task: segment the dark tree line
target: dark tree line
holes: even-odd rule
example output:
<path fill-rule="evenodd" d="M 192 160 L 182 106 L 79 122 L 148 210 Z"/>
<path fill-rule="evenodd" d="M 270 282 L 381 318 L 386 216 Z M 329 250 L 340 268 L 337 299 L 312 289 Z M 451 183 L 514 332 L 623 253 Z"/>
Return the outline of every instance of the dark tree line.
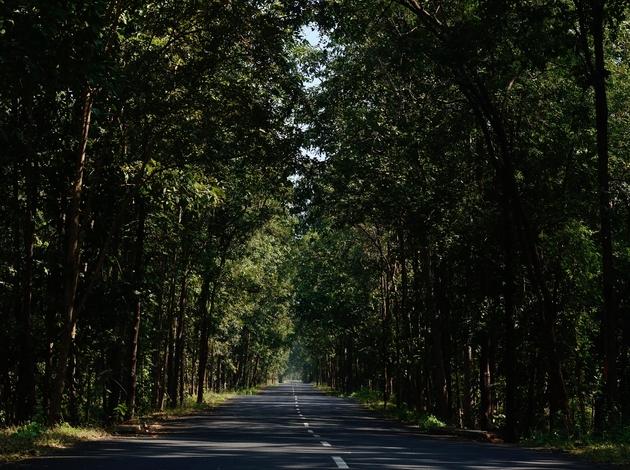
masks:
<path fill-rule="evenodd" d="M 509 440 L 536 430 L 557 429 L 569 433 L 602 432 L 630 422 L 628 226 L 628 69 L 628 9 L 624 2 L 411 2 L 337 2 L 318 12 L 318 21 L 329 42 L 322 54 L 322 85 L 311 93 L 310 134 L 313 148 L 320 156 L 304 163 L 301 191 L 305 202 L 303 286 L 297 289 L 298 316 L 311 358 L 310 377 L 346 391 L 366 387 L 381 391 L 383 398 L 461 426 L 502 429 Z"/>
<path fill-rule="evenodd" d="M 181 403 L 190 395 L 202 401 L 205 392 L 254 386 L 277 374 L 287 345 L 290 323 L 270 332 L 268 324 L 282 325 L 287 303 L 279 294 L 262 299 L 261 288 L 282 290 L 282 284 L 241 268 L 261 250 L 269 250 L 291 234 L 279 228 L 289 223 L 286 202 L 292 186 L 288 181 L 299 149 L 299 131 L 292 121 L 293 111 L 302 98 L 302 76 L 295 58 L 303 44 L 298 33 L 305 10 L 299 3 L 104 0 L 92 2 L 58 1 L 42 2 L 4 2 L 0 8 L 0 143 L 1 149 L 0 334 L 0 424 L 19 423 L 35 419 L 53 422 L 109 421 Z M 283 266 L 263 259 L 258 262 L 271 274 Z M 255 332 L 248 331 L 246 318 L 260 322 Z"/>

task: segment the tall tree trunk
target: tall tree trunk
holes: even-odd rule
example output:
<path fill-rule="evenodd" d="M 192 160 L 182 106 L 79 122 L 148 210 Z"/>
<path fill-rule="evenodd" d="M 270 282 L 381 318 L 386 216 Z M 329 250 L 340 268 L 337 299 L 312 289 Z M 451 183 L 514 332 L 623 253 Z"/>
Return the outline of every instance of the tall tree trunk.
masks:
<path fill-rule="evenodd" d="M 134 302 L 133 318 L 131 332 L 129 363 L 129 377 L 127 401 L 127 419 L 131 418 L 135 415 L 137 384 L 137 361 L 139 336 L 141 321 L 142 305 L 141 301 L 142 297 L 144 267 L 143 264 L 146 210 L 145 203 L 139 195 L 138 204 L 138 223 L 136 235 L 135 257 L 134 264 L 133 281 L 132 285 L 134 290 L 133 294 Z"/>
<path fill-rule="evenodd" d="M 181 352 L 179 355 L 179 360 L 180 362 L 178 367 L 179 373 L 178 398 L 178 402 L 179 406 L 182 406 L 184 401 L 184 392 L 186 383 L 185 372 L 186 354 L 184 353 L 185 339 L 185 320 L 183 320 L 181 326 L 181 338 L 180 342 L 181 346 Z"/>
<path fill-rule="evenodd" d="M 432 388 L 429 390 L 434 402 L 434 410 L 441 419 L 448 419 L 448 390 L 445 366 L 444 363 L 443 330 L 442 320 L 440 314 L 440 310 L 437 301 L 438 280 L 433 268 L 430 249 L 423 246 L 422 255 L 424 282 L 426 291 L 425 296 L 425 303 L 430 320 L 430 347 L 431 354 L 430 365 Z"/>
<path fill-rule="evenodd" d="M 84 174 L 93 103 L 93 90 L 87 85 L 82 93 L 80 108 L 80 135 L 77 148 L 74 154 L 74 167 L 73 178 L 66 215 L 65 251 L 63 290 L 64 294 L 64 308 L 62 318 L 62 331 L 56 347 L 57 359 L 51 392 L 48 420 L 52 424 L 60 422 L 62 418 L 62 401 L 70 349 L 76 333 L 76 324 L 75 303 L 80 267 L 80 251 L 81 205 Z"/>
<path fill-rule="evenodd" d="M 382 335 L 381 346 L 383 366 L 383 383 L 382 388 L 384 407 L 386 410 L 390 395 L 390 362 L 389 358 L 390 336 L 390 309 L 388 287 L 389 289 L 386 268 L 381 274 L 381 319 Z"/>
<path fill-rule="evenodd" d="M 505 350 L 504 367 L 506 384 L 505 393 L 505 427 L 504 431 L 505 439 L 509 442 L 515 441 L 518 435 L 517 424 L 517 399 L 516 354 L 515 316 L 514 295 L 514 252 L 512 220 L 510 210 L 507 204 L 502 203 L 503 227 L 504 272 L 503 287 L 504 317 L 505 337 L 504 346 Z"/>
<path fill-rule="evenodd" d="M 433 375 L 434 397 L 436 404 L 436 413 L 440 418 L 447 421 L 450 419 L 449 406 L 449 392 L 444 364 L 443 332 L 441 319 L 436 315 L 432 321 L 431 330 L 432 346 L 431 348 L 432 352 L 431 359 L 433 363 Z"/>
<path fill-rule="evenodd" d="M 218 361 L 215 356 L 214 349 L 214 341 L 212 341 L 210 345 L 209 359 L 210 363 L 208 368 L 207 381 L 208 389 L 212 391 L 216 390 L 216 382 L 215 377 L 218 377 L 217 366 Z"/>
<path fill-rule="evenodd" d="M 452 417 L 453 402 L 451 356 L 452 344 L 450 332 L 455 328 L 451 326 L 450 319 L 451 318 L 450 305 L 448 299 L 448 281 L 445 275 L 444 268 L 440 268 L 435 275 L 436 287 L 436 297 L 439 322 L 441 333 L 442 365 L 446 394 L 440 399 L 445 401 L 446 405 L 444 411 L 443 419 L 450 423 Z"/>
<path fill-rule="evenodd" d="M 399 236 L 401 276 L 400 280 L 401 286 L 400 308 L 402 320 L 401 342 L 403 351 L 402 356 L 402 382 L 399 387 L 401 391 L 401 399 L 411 407 L 416 407 L 416 402 L 415 397 L 411 390 L 411 372 L 412 368 L 411 357 L 413 357 L 411 335 L 412 331 L 409 296 L 409 285 L 407 263 L 406 239 L 403 231 L 401 229 Z"/>
<path fill-rule="evenodd" d="M 167 329 L 163 341 L 164 349 L 163 347 L 161 362 L 162 366 L 161 375 L 159 378 L 160 384 L 158 391 L 158 409 L 161 410 L 164 408 L 166 396 L 168 395 L 170 388 L 170 380 L 172 373 L 174 350 L 173 346 L 175 334 L 174 332 L 176 292 L 177 284 L 177 270 L 173 270 L 169 283 L 169 289 L 165 319 Z M 176 266 L 178 257 L 176 252 L 173 257 L 173 265 Z"/>
<path fill-rule="evenodd" d="M 71 424 L 76 425 L 80 422 L 79 409 L 79 401 L 78 397 L 79 393 L 78 387 L 79 383 L 79 376 L 77 350 L 76 342 L 73 341 L 71 347 L 69 357 L 69 364 L 67 380 L 68 398 L 68 417 L 67 421 Z"/>
<path fill-rule="evenodd" d="M 165 304 L 165 297 L 164 278 L 166 277 L 168 256 L 162 256 L 159 263 L 160 267 L 159 283 L 160 287 L 158 292 L 157 313 L 157 317 L 155 320 L 155 333 L 152 337 L 152 367 L 151 372 L 152 376 L 151 409 L 159 409 L 159 404 L 160 390 L 162 387 L 162 380 L 164 363 L 163 362 L 163 347 L 164 343 L 163 334 L 163 323 Z"/>
<path fill-rule="evenodd" d="M 493 411 L 492 412 L 491 369 L 491 359 L 490 361 L 491 350 L 490 335 L 486 332 L 482 332 L 480 340 L 480 361 L 479 365 L 480 381 L 480 414 L 479 419 L 481 429 L 487 430 L 491 427 Z"/>
<path fill-rule="evenodd" d="M 605 415 L 607 420 L 616 421 L 618 390 L 617 380 L 618 330 L 619 322 L 615 297 L 615 279 L 613 254 L 612 213 L 609 184 L 608 108 L 606 85 L 607 71 L 605 67 L 604 38 L 604 12 L 605 0 L 592 0 L 592 21 L 591 25 L 593 41 L 594 63 L 592 78 L 595 102 L 595 124 L 598 159 L 598 183 L 600 226 L 600 238 L 602 258 L 602 283 L 603 305 L 601 324 L 601 338 L 603 354 L 602 376 L 603 380 Z"/>
<path fill-rule="evenodd" d="M 185 315 L 187 292 L 187 269 L 185 269 L 182 275 L 179 303 L 174 323 L 174 336 L 172 345 L 173 349 L 172 364 L 170 368 L 169 381 L 169 407 L 177 407 L 179 395 L 180 371 L 182 364 L 184 349 L 184 331 Z"/>
<path fill-rule="evenodd" d="M 412 366 L 413 376 L 412 382 L 413 386 L 414 401 L 416 402 L 416 409 L 420 411 L 426 411 L 424 388 L 423 362 L 418 357 L 422 357 L 421 352 L 423 333 L 421 325 L 421 313 L 423 309 L 422 281 L 421 283 L 422 275 L 420 267 L 418 248 L 414 246 L 412 261 L 413 287 L 413 306 L 411 310 L 411 340 L 413 341 L 412 352 L 414 358 Z"/>
<path fill-rule="evenodd" d="M 208 309 L 208 295 L 210 288 L 210 280 L 208 275 L 203 283 L 199 302 L 199 309 L 201 317 L 201 321 L 199 351 L 199 359 L 197 375 L 197 404 L 203 403 L 203 399 L 208 358 L 209 340 L 209 330 L 214 308 L 215 295 L 216 291 L 217 281 L 213 282 L 212 291 L 210 298 L 210 305 Z"/>
<path fill-rule="evenodd" d="M 36 403 L 35 376 L 35 351 L 32 330 L 32 311 L 33 289 L 36 199 L 37 189 L 35 181 L 35 171 L 34 164 L 28 156 L 24 162 L 26 202 L 26 208 L 23 219 L 23 245 L 24 255 L 21 288 L 21 301 L 18 310 L 19 314 L 17 319 L 19 344 L 18 369 L 18 377 L 16 389 L 17 399 L 15 417 L 18 423 L 28 421 L 33 415 Z"/>
<path fill-rule="evenodd" d="M 472 368 L 473 369 L 472 360 L 472 348 L 467 339 L 467 341 L 463 352 L 463 395 L 462 400 L 463 422 L 464 426 L 468 428 L 474 427 L 473 406 Z"/>

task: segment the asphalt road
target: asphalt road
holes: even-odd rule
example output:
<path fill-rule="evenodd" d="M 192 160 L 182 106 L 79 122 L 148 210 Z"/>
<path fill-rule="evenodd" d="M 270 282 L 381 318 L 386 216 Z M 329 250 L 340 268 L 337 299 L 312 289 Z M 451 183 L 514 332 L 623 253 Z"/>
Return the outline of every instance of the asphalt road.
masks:
<path fill-rule="evenodd" d="M 89 443 L 48 457 L 33 459 L 12 467 L 35 470 L 50 469 L 60 470 L 97 469 L 129 470 L 160 469 L 176 470 L 279 469 L 454 469 L 458 470 L 505 469 L 594 469 L 593 465 L 578 463 L 559 455 L 526 450 L 511 446 L 476 443 L 445 437 L 423 436 L 371 415 L 354 402 L 324 395 L 308 384 L 290 383 L 269 388 L 257 396 L 243 396 L 230 401 L 211 414 L 184 418 L 170 422 L 158 436 L 131 438 L 127 437 Z"/>

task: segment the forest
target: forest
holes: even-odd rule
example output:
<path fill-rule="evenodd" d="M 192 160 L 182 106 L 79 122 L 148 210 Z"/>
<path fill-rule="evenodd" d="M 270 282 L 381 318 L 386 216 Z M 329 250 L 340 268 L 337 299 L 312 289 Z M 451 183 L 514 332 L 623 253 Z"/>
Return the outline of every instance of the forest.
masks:
<path fill-rule="evenodd" d="M 47 0 L 0 2 L 0 412 L 0 427 L 35 422 L 107 425 L 187 403 L 203 403 L 207 393 L 256 387 L 292 376 L 328 386 L 345 394 L 369 389 L 394 406 L 429 415 L 456 427 L 495 430 L 510 442 L 539 432 L 573 436 L 604 435 L 630 427 L 630 7 L 626 0 L 272 0 Z"/>

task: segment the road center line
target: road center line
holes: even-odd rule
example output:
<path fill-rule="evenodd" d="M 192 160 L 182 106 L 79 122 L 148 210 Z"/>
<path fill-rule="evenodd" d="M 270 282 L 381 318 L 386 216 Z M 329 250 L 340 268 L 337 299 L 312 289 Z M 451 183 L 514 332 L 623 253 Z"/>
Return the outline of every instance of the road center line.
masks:
<path fill-rule="evenodd" d="M 339 469 L 349 469 L 349 467 L 341 457 L 336 456 L 332 456 L 332 458 L 335 463 Z"/>
<path fill-rule="evenodd" d="M 321 444 L 325 447 L 331 447 L 331 444 L 326 441 L 320 441 Z"/>

